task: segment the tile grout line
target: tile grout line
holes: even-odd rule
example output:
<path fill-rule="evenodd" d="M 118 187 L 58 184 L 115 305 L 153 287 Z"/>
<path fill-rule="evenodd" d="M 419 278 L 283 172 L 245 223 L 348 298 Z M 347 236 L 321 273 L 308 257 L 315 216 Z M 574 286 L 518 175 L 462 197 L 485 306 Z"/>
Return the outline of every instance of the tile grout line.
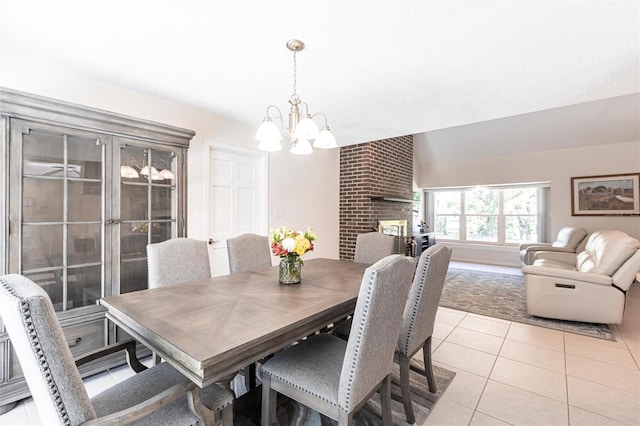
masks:
<path fill-rule="evenodd" d="M 567 351 L 566 332 L 562 331 L 563 350 L 563 354 L 564 376 L 565 387 L 566 399 L 566 407 L 567 425 L 571 426 L 571 419 L 570 400 L 569 389 L 568 376 L 567 355 Z"/>
<path fill-rule="evenodd" d="M 508 335 L 508 332 L 511 328 L 513 322 L 510 322 L 507 332 L 502 340 L 502 344 L 501 344 L 497 354 L 490 371 L 489 372 L 477 402 L 474 408 L 474 412 L 479 411 L 478 407 L 486 390 L 489 380 L 491 380 L 491 376 L 495 367 L 495 365 L 506 340 L 506 336 Z M 497 420 L 503 421 L 501 418 Z M 482 413 L 486 415 L 486 413 Z"/>

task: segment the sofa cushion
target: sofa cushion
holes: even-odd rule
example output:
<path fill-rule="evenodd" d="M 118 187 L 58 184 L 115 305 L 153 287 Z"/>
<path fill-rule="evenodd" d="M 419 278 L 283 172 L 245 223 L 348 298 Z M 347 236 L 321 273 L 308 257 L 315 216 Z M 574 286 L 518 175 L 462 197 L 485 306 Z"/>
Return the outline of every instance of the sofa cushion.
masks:
<path fill-rule="evenodd" d="M 603 274 L 610 276 L 614 274 L 616 270 L 640 248 L 640 242 L 623 232 L 619 231 L 610 230 L 608 231 L 599 231 L 595 232 L 590 236 L 585 249 L 577 255 L 576 266 L 577 271 L 588 272 Z"/>
<path fill-rule="evenodd" d="M 539 266 L 552 268 L 557 269 L 569 270 L 573 271 L 577 270 L 573 264 L 569 264 L 555 260 L 551 259 L 539 259 L 534 262 L 534 266 Z"/>
<path fill-rule="evenodd" d="M 579 243 L 584 239 L 587 234 L 586 228 L 578 227 L 563 227 L 559 232 L 556 241 L 552 245 L 553 247 L 564 248 L 573 251 L 575 251 Z"/>

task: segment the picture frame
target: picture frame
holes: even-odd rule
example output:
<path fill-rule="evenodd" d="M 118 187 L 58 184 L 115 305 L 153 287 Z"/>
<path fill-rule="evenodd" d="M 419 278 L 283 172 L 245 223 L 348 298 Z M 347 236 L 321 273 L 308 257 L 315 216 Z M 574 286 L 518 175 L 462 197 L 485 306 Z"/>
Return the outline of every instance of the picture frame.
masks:
<path fill-rule="evenodd" d="M 629 216 L 640 215 L 640 173 L 626 173 L 628 174 L 571 177 L 571 200 L 572 216 Z"/>

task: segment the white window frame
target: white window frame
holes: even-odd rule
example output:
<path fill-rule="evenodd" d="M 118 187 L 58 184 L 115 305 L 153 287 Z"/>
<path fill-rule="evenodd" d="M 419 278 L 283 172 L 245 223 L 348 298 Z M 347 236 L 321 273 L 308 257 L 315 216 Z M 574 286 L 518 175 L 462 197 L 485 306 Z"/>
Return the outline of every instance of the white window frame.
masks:
<path fill-rule="evenodd" d="M 466 200 L 464 194 L 465 191 L 477 189 L 479 187 L 464 187 L 430 188 L 423 189 L 423 199 L 426 204 L 424 219 L 429 223 L 430 229 L 435 230 L 434 192 L 460 192 L 461 201 L 460 204 L 461 210 L 459 215 L 454 214 L 450 214 L 450 216 L 459 216 L 459 239 L 449 239 L 439 236 L 438 239 L 442 241 L 446 241 L 473 244 L 481 244 L 505 246 L 517 246 L 519 243 L 506 242 L 506 218 L 514 215 L 504 213 L 504 189 L 515 189 L 531 187 L 537 188 L 537 211 L 535 215 L 537 220 L 537 228 L 536 230 L 539 241 L 544 242 L 549 240 L 548 233 L 548 193 L 550 186 L 549 182 L 536 182 L 534 183 L 498 185 L 484 185 L 480 188 L 488 190 L 499 190 L 498 226 L 497 233 L 497 241 L 491 241 L 471 240 L 467 239 L 467 232 L 465 206 Z M 449 216 L 445 213 L 443 216 Z"/>

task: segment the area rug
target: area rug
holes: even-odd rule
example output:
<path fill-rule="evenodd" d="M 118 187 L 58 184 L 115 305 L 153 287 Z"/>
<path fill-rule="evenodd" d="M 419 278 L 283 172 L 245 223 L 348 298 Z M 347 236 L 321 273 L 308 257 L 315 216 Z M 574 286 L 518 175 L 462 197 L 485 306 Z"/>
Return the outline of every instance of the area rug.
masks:
<path fill-rule="evenodd" d="M 455 376 L 454 372 L 434 365 L 434 374 L 438 391 L 432 395 L 428 390 L 428 386 L 425 376 L 411 371 L 410 382 L 416 425 L 424 424 L 440 397 L 445 391 Z M 277 426 L 334 426 L 338 423 L 295 401 L 279 396 L 277 414 Z M 382 425 L 379 394 L 375 394 L 354 416 L 352 424 L 357 426 Z M 406 419 L 400 391 L 398 366 L 396 364 L 392 384 L 392 412 L 394 425 L 401 426 L 408 426 Z M 236 418 L 233 425 L 247 425 L 259 424 L 257 418 Z M 411 362 L 422 368 L 424 364 L 415 357 Z"/>
<path fill-rule="evenodd" d="M 440 302 L 440 306 L 521 323 L 529 324 L 615 341 L 613 334 L 608 325 L 550 319 L 528 315 L 526 311 L 526 297 L 524 285 L 524 277 L 520 275 L 512 275 L 472 270 L 456 269 L 450 268 L 447 277 Z"/>

